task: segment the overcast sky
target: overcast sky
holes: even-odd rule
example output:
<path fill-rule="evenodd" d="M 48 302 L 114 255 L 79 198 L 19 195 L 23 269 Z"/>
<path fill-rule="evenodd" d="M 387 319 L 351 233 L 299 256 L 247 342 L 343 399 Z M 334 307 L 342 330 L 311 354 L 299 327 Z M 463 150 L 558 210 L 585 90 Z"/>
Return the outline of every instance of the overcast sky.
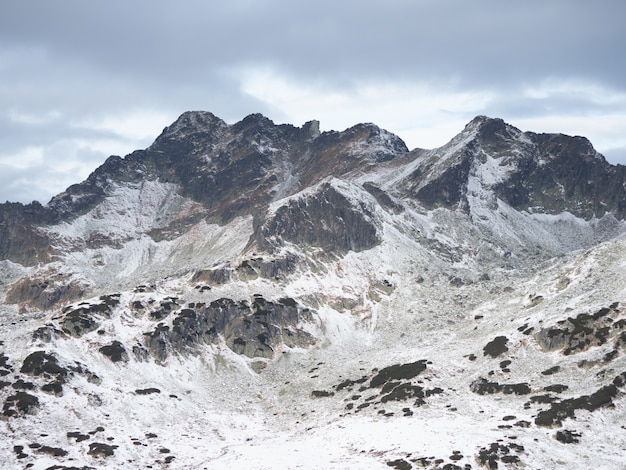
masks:
<path fill-rule="evenodd" d="M 517 2 L 497 0 L 322 0 L 314 1 L 280 0 L 109 0 L 101 3 L 82 0 L 25 0 L 0 2 L 0 201 L 45 202 L 71 184 L 81 181 L 111 154 L 124 155 L 148 145 L 185 110 L 207 110 L 233 124 L 250 113 L 261 112 L 277 123 L 291 123 L 298 126 L 311 119 L 321 120 L 321 130 L 342 130 L 360 122 L 372 122 L 402 137 L 410 148 L 434 148 L 447 142 L 478 114 L 499 117 L 523 130 L 585 135 L 610 162 L 626 164 L 626 0 L 528 0 Z"/>

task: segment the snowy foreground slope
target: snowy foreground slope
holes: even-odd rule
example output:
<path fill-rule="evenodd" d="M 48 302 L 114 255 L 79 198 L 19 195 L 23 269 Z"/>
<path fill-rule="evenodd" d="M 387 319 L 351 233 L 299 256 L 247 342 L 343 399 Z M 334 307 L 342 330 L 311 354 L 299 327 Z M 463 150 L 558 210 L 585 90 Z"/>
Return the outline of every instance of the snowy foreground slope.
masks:
<path fill-rule="evenodd" d="M 256 114 L 231 127 L 209 113 L 185 113 L 146 150 L 110 159 L 85 182 L 69 188 L 46 206 L 2 205 L 0 337 L 1 468 L 176 468 L 309 469 L 624 468 L 626 460 L 626 281 L 624 168 L 610 166 L 583 138 L 524 133 L 500 121 L 479 116 L 442 149 L 409 151 L 397 137 L 368 123 L 337 133 L 320 133 L 314 120 L 301 128 L 278 126 Z"/>

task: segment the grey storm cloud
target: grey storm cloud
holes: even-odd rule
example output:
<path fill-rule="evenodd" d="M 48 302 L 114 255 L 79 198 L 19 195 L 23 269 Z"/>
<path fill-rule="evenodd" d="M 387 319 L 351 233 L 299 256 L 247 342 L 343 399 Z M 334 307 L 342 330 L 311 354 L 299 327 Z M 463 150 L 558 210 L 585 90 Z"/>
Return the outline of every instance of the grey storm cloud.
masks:
<path fill-rule="evenodd" d="M 419 75 L 436 79 L 441 76 L 458 75 L 461 80 L 479 85 L 518 82 L 521 76 L 531 79 L 554 75 L 594 78 L 615 86 L 623 86 L 624 61 L 619 60 L 625 36 L 623 22 L 626 4 L 620 1 L 532 1 L 515 3 L 496 1 L 424 0 L 290 2 L 281 0 L 212 2 L 183 0 L 179 2 L 137 0 L 132 2 L 40 1 L 5 3 L 0 21 L 0 37 L 5 47 L 32 47 L 44 50 L 51 59 L 89 65 L 95 73 L 100 69 L 152 83 L 201 80 L 211 76 L 213 70 L 234 63 L 260 62 L 278 64 L 297 76 L 313 76 L 348 81 L 357 73 L 386 77 Z"/>
<path fill-rule="evenodd" d="M 243 88 L 246 70 L 266 69 L 292 83 L 326 90 L 331 93 L 350 93 L 360 84 L 427 84 L 427 90 L 441 89 L 451 93 L 474 92 L 490 95 L 482 104 L 453 114 L 461 121 L 482 113 L 529 123 L 548 115 L 589 117 L 597 114 L 624 115 L 626 103 L 626 63 L 621 59 L 626 38 L 626 2 L 603 0 L 592 2 L 567 0 L 522 2 L 442 0 L 351 0 L 304 2 L 277 0 L 231 0 L 227 2 L 146 0 L 95 2 L 76 0 L 33 0 L 26 2 L 4 2 L 0 7 L 0 169 L 0 201 L 46 199 L 65 188 L 58 185 L 78 181 L 107 158 L 107 152 L 125 154 L 152 141 L 161 129 L 140 131 L 101 123 L 116 116 L 160 116 L 161 128 L 189 109 L 208 109 L 231 123 L 257 111 L 281 121 L 294 115 L 260 93 L 251 93 Z M 606 145 L 614 159 L 626 162 L 626 141 Z M 549 92 L 525 93 L 530 88 L 540 88 L 548 83 Z M 30 167 L 21 156 L 33 155 Z M 300 110 L 309 119 L 320 117 Z M 63 168 L 73 168 L 73 174 L 63 173 Z M 554 83 L 566 83 L 562 92 Z M 362 117 L 377 122 L 376 115 Z"/>

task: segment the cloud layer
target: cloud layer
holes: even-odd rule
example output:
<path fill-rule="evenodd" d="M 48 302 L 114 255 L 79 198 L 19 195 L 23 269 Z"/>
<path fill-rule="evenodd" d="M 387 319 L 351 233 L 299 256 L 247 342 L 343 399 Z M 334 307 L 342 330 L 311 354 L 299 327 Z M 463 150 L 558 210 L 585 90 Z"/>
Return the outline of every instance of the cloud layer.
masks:
<path fill-rule="evenodd" d="M 373 122 L 401 136 L 411 148 L 441 146 L 478 113 L 502 118 L 524 130 L 584 135 L 614 163 L 626 163 L 626 63 L 621 59 L 626 38 L 626 3 L 620 0 L 590 2 L 557 0 L 519 2 L 442 0 L 356 0 L 301 2 L 278 0 L 232 0 L 226 2 L 146 0 L 97 2 L 32 0 L 28 2 L 6 2 L 0 9 L 0 201 L 45 201 L 71 184 L 82 180 L 110 154 L 124 155 L 147 145 L 182 112 L 192 109 L 209 110 L 231 123 L 257 111 L 276 121 L 299 124 L 319 118 L 323 130 L 343 129 L 359 122 Z"/>

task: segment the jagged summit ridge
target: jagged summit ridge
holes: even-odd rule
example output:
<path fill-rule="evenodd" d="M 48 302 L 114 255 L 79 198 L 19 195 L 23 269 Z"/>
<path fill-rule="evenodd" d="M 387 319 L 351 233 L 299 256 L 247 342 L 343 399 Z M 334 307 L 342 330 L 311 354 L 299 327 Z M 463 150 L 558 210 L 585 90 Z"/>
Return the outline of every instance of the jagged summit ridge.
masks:
<path fill-rule="evenodd" d="M 413 164 L 413 172 L 400 183 L 406 191 L 430 207 L 455 207 L 466 211 L 470 210 L 470 201 L 479 193 L 495 202 L 500 200 L 519 210 L 556 214 L 567 211 L 586 219 L 598 218 L 609 212 L 621 219 L 625 214 L 626 202 L 623 186 L 625 175 L 624 167 L 611 165 L 597 152 L 585 137 L 572 137 L 561 134 L 538 134 L 531 132 L 523 132 L 501 120 L 479 116 L 470 122 L 459 135 L 440 148 L 422 152 Z"/>
<path fill-rule="evenodd" d="M 254 114 L 231 126 L 208 111 L 185 112 L 145 150 L 138 150 L 124 157 L 112 156 L 83 182 L 74 185 L 52 199 L 47 206 L 0 205 L 3 218 L 1 256 L 28 264 L 47 259 L 53 252 L 51 240 L 37 226 L 68 222 L 95 209 L 123 186 L 140 188 L 148 180 L 170 185 L 168 201 L 176 200 L 172 195 L 182 198 L 178 215 L 158 216 L 146 230 L 156 241 L 187 230 L 201 219 L 223 225 L 243 216 L 262 217 L 267 205 L 294 195 L 332 176 L 346 180 L 375 183 L 384 198 L 411 199 L 425 210 L 444 206 L 477 215 L 497 207 L 498 200 L 519 211 L 555 214 L 568 212 L 588 220 L 610 214 L 621 220 L 626 213 L 625 178 L 624 166 L 609 165 L 587 140 L 581 137 L 523 132 L 499 119 L 478 116 L 447 144 L 438 149 L 409 151 L 400 138 L 372 124 L 359 124 L 340 132 L 319 132 L 319 122 L 309 121 L 300 128 L 287 124 L 276 125 L 264 115 Z M 97 235 L 98 239 L 105 243 L 107 235 Z"/>

